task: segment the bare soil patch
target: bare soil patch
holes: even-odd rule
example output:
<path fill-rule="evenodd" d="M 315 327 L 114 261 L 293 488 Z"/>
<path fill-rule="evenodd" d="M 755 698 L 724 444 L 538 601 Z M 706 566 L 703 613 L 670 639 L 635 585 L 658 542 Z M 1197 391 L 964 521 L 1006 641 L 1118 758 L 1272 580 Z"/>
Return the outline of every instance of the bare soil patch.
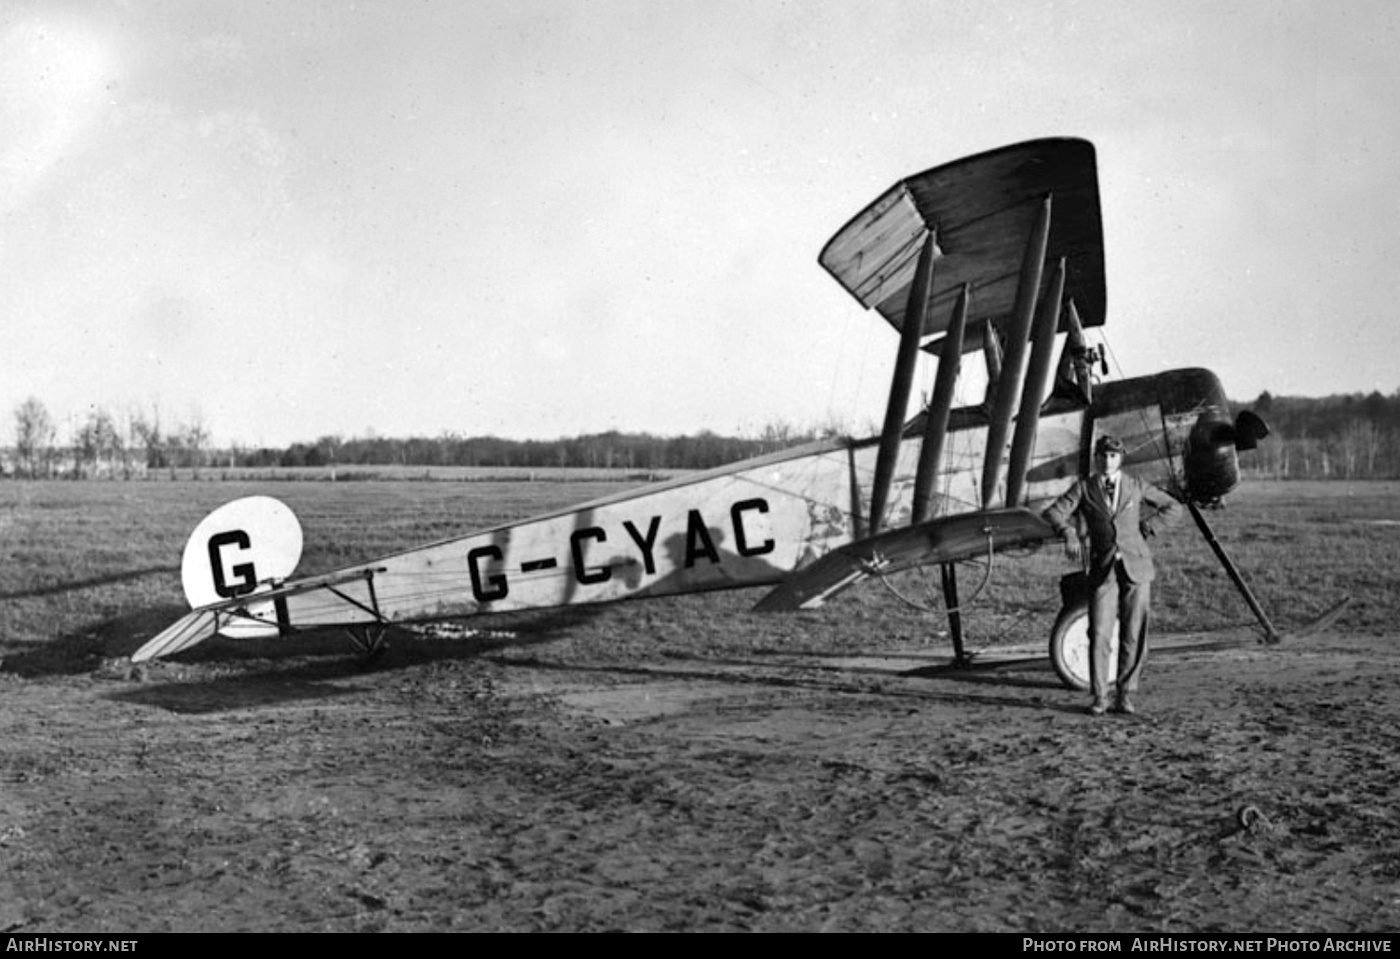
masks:
<path fill-rule="evenodd" d="M 653 656 L 607 653 L 606 637 L 646 629 L 647 618 L 623 611 L 590 622 L 585 640 L 558 626 L 521 626 L 514 639 L 424 639 L 401 633 L 377 669 L 363 671 L 335 637 L 282 645 L 211 642 L 201 656 L 136 672 L 117 654 L 81 670 L 0 671 L 5 734 L 0 740 L 0 928 L 22 932 L 543 930 L 1368 931 L 1400 929 L 1400 737 L 1395 636 L 1343 632 L 1265 649 L 1242 633 L 1212 636 L 1236 647 L 1155 655 L 1147 675 L 1142 716 L 1092 719 L 1041 659 L 995 669 L 948 672 L 942 649 L 914 644 L 870 656 L 800 648 L 686 653 L 669 644 Z"/>

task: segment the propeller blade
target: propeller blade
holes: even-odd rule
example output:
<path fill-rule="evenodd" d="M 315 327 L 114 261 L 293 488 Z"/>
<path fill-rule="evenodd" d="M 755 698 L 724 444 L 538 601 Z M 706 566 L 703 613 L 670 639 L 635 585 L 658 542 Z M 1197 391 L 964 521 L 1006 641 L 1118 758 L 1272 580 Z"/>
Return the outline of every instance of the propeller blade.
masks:
<path fill-rule="evenodd" d="M 1237 415 L 1234 426 L 1234 443 L 1237 450 L 1242 451 L 1256 450 L 1259 441 L 1270 435 L 1270 430 L 1266 422 L 1256 414 L 1248 410 L 1244 410 Z"/>

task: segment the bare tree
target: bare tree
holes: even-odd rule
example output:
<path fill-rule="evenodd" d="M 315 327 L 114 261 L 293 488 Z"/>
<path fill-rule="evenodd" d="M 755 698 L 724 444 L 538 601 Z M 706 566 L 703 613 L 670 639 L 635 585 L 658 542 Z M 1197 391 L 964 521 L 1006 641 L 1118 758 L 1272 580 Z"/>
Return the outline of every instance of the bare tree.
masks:
<path fill-rule="evenodd" d="M 139 443 L 145 454 L 146 466 L 148 470 L 160 469 L 168 465 L 167 438 L 162 429 L 159 405 L 153 403 L 149 412 L 134 412 L 131 418 L 131 431 L 133 443 Z"/>
<path fill-rule="evenodd" d="M 344 445 L 344 438 L 336 433 L 322 436 L 316 440 L 315 448 L 318 452 L 323 464 L 330 467 L 330 477 L 332 481 L 337 479 L 337 467 L 340 452 Z"/>
<path fill-rule="evenodd" d="M 1345 426 L 1339 439 L 1340 451 L 1344 466 L 1346 478 L 1374 478 L 1376 470 L 1376 462 L 1380 451 L 1382 434 L 1370 419 L 1354 419 Z"/>
<path fill-rule="evenodd" d="M 78 456 L 77 471 L 79 475 L 99 476 L 105 473 L 114 474 L 118 462 L 122 459 L 124 443 L 111 415 L 105 409 L 93 408 L 89 413 L 87 420 L 77 433 L 76 442 Z"/>
<path fill-rule="evenodd" d="M 52 449 L 56 434 L 56 428 L 45 406 L 36 398 L 32 396 L 22 402 L 15 411 L 16 431 L 17 470 L 32 478 L 48 474 L 51 466 Z"/>
<path fill-rule="evenodd" d="M 798 430 L 793 424 L 781 419 L 777 419 L 765 424 L 759 437 L 762 444 L 762 451 L 767 452 L 781 450 L 794 445 Z"/>
<path fill-rule="evenodd" d="M 200 413 L 196 411 L 188 422 L 177 431 L 176 437 L 177 445 L 183 449 L 195 476 L 198 477 L 200 468 L 204 465 L 205 453 L 210 441 L 210 433 Z"/>

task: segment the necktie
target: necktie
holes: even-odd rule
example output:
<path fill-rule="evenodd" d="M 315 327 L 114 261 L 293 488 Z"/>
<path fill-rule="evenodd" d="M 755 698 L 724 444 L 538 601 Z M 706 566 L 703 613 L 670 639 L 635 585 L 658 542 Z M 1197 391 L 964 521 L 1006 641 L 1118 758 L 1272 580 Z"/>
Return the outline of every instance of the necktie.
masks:
<path fill-rule="evenodd" d="M 1111 479 L 1105 479 L 1105 494 L 1110 504 L 1114 503 L 1116 486 L 1115 481 Z"/>

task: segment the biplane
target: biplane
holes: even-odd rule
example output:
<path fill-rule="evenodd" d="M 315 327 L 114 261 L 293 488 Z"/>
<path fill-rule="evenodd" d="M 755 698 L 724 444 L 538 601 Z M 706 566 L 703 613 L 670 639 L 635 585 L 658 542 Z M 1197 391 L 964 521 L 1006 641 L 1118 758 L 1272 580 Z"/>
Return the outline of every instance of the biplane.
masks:
<path fill-rule="evenodd" d="M 266 496 L 237 500 L 210 514 L 191 535 L 181 567 L 192 611 L 138 649 L 135 662 L 175 654 L 217 633 L 247 637 L 344 626 L 366 654 L 381 649 L 385 630 L 395 624 L 739 588 L 769 587 L 755 609 L 772 611 L 816 608 L 859 582 L 918 567 L 938 567 L 955 662 L 966 662 L 955 564 L 1057 538 L 1039 513 L 1077 474 L 1089 471 L 1091 446 L 1106 432 L 1126 443 L 1125 467 L 1183 500 L 1271 640 L 1279 636 L 1210 529 L 1201 510 L 1217 503 L 1239 483 L 1238 455 L 1268 433 L 1263 421 L 1247 412 L 1232 420 L 1220 380 L 1206 369 L 1185 369 L 1107 383 L 1103 346 L 1090 346 L 1088 332 L 1105 324 L 1104 248 L 1094 146 L 1083 139 L 1057 138 L 1020 143 L 942 165 L 895 183 L 827 242 L 818 261 L 862 306 L 884 318 L 899 334 L 884 426 L 878 437 L 825 440 L 596 500 L 567 510 L 487 529 L 329 572 L 293 579 L 302 533 L 289 509 Z M 1051 631 L 1051 659 L 1067 684 L 1087 687 L 1088 644 L 1085 606 L 1070 601 Z M 979 354 L 986 369 L 986 395 L 975 405 L 954 406 L 962 361 Z M 923 353 L 937 359 L 936 376 L 926 406 L 908 415 L 915 370 Z"/>

